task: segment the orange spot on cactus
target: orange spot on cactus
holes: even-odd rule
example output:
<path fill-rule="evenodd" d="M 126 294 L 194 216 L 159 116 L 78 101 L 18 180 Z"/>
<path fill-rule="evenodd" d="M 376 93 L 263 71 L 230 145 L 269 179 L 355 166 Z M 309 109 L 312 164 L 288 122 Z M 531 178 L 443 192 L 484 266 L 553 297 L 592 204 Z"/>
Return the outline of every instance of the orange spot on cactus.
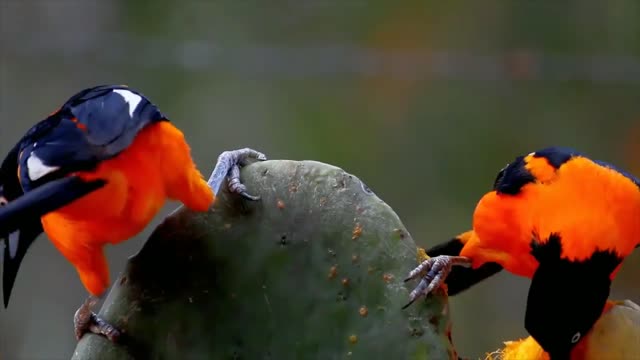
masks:
<path fill-rule="evenodd" d="M 360 224 L 358 223 L 356 223 L 356 225 L 353 231 L 352 236 L 352 240 L 356 240 L 357 239 L 361 236 L 362 232 L 362 228 Z"/>

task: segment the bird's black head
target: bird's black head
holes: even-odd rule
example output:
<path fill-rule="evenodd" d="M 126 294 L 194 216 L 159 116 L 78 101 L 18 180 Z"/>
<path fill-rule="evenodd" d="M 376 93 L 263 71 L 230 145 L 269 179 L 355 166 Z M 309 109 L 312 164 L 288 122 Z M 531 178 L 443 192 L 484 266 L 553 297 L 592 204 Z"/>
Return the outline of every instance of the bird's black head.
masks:
<path fill-rule="evenodd" d="M 577 287 L 570 283 L 566 283 L 567 290 L 574 292 L 554 295 L 547 293 L 549 298 L 545 300 L 540 300 L 542 308 L 537 311 L 528 308 L 525 325 L 528 331 L 553 360 L 560 359 L 569 359 L 572 350 L 577 344 L 591 329 L 600 316 L 604 308 L 609 291 L 609 280 L 604 277 L 600 279 L 593 279 L 592 288 L 585 286 Z M 532 306 L 532 296 L 536 297 L 530 290 L 528 306 Z"/>
<path fill-rule="evenodd" d="M 559 234 L 552 234 L 546 243 L 532 243 L 532 255 L 538 260 L 539 265 L 532 279 L 527 301 L 527 309 L 525 319 L 525 327 L 530 334 L 553 359 L 568 359 L 573 348 L 590 330 L 601 315 L 609 295 L 611 282 L 610 275 L 622 260 L 614 253 L 607 251 L 595 251 L 590 258 L 580 261 L 561 258 L 562 242 Z"/>

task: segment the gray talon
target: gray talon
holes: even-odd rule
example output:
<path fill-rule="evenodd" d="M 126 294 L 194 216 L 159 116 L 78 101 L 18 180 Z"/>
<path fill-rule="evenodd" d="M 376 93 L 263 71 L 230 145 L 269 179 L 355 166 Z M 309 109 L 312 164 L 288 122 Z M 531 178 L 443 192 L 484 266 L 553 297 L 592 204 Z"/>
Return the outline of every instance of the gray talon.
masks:
<path fill-rule="evenodd" d="M 401 308 L 404 309 L 411 305 L 416 300 L 421 296 L 425 296 L 443 284 L 450 272 L 453 266 L 465 266 L 467 267 L 471 265 L 471 259 L 459 256 L 448 256 L 444 255 L 430 258 L 424 261 L 411 271 L 404 281 L 406 282 L 421 276 L 423 277 L 419 283 L 409 295 L 410 301 Z"/>
<path fill-rule="evenodd" d="M 110 342 L 116 342 L 121 335 L 120 331 L 110 324 L 105 321 L 96 314 L 92 312 L 91 308 L 97 303 L 98 299 L 90 295 L 75 313 L 74 318 L 74 332 L 77 340 L 79 340 L 83 337 L 85 333 L 89 332 L 105 336 Z"/>
<path fill-rule="evenodd" d="M 119 338 L 121 334 L 119 330 L 99 317 L 95 313 L 91 313 L 91 325 L 89 329 L 92 332 L 96 334 L 101 334 L 105 336 L 108 340 L 112 342 L 116 342 Z"/>
<path fill-rule="evenodd" d="M 266 155 L 250 148 L 244 148 L 242 149 L 227 151 L 221 153 L 214 169 L 208 181 L 209 186 L 211 187 L 215 195 L 218 195 L 223 181 L 227 178 L 228 184 L 228 188 L 230 192 L 237 194 L 249 200 L 256 201 L 261 197 L 248 194 L 245 186 L 240 182 L 240 168 L 249 164 L 253 161 L 263 161 L 267 160 Z"/>

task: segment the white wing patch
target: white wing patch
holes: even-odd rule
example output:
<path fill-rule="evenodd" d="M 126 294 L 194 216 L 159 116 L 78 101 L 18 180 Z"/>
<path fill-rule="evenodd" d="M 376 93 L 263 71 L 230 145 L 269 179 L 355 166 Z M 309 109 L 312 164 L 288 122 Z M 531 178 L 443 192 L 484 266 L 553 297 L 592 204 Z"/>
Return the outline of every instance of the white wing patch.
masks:
<path fill-rule="evenodd" d="M 19 240 L 20 231 L 16 230 L 10 234 L 8 239 L 9 255 L 12 260 L 15 256 L 17 252 Z"/>
<path fill-rule="evenodd" d="M 138 95 L 128 90 L 120 89 L 114 89 L 113 92 L 118 94 L 122 96 L 129 106 L 129 113 L 132 118 L 135 110 L 141 101 L 142 100 L 141 96 Z"/>
<path fill-rule="evenodd" d="M 37 180 L 45 175 L 50 173 L 59 169 L 59 167 L 55 166 L 49 166 L 45 165 L 41 159 L 34 154 L 32 152 L 27 160 L 27 167 L 29 179 L 33 181 Z"/>

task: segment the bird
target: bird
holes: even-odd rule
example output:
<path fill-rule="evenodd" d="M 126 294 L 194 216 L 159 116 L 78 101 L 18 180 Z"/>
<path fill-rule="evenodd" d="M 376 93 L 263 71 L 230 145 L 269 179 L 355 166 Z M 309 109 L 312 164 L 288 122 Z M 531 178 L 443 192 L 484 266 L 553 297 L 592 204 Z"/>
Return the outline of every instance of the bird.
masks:
<path fill-rule="evenodd" d="M 198 169 L 191 156 L 191 151 L 183 133 L 142 93 L 126 85 L 107 84 L 89 87 L 78 92 L 65 101 L 60 108 L 32 126 L 7 154 L 0 167 L 0 239 L 4 239 L 3 284 L 3 301 L 7 308 L 20 265 L 32 243 L 44 232 L 59 252 L 72 264 L 89 296 L 74 315 L 74 334 L 79 341 L 87 331 L 103 335 L 115 343 L 122 333 L 90 310 L 104 295 L 110 284 L 108 265 L 104 252 L 104 245 L 121 243 L 140 233 L 158 213 L 167 200 L 179 201 L 193 211 L 206 212 L 211 206 L 226 179 L 229 191 L 252 201 L 257 201 L 261 197 L 249 194 L 239 178 L 240 168 L 252 161 L 265 161 L 266 155 L 249 148 L 221 152 L 208 182 Z"/>
<path fill-rule="evenodd" d="M 533 339 L 547 352 L 552 360 L 568 359 L 572 350 L 592 327 L 603 311 L 610 292 L 610 287 L 625 258 L 640 245 L 640 180 L 629 173 L 601 160 L 595 160 L 574 149 L 554 146 L 518 156 L 498 172 L 491 190 L 481 197 L 473 211 L 472 228 L 425 251 L 430 257 L 410 272 L 404 282 L 420 278 L 417 287 L 410 292 L 408 307 L 417 299 L 444 285 L 452 296 L 505 269 L 513 274 L 531 279 L 527 297 L 524 326 Z"/>

